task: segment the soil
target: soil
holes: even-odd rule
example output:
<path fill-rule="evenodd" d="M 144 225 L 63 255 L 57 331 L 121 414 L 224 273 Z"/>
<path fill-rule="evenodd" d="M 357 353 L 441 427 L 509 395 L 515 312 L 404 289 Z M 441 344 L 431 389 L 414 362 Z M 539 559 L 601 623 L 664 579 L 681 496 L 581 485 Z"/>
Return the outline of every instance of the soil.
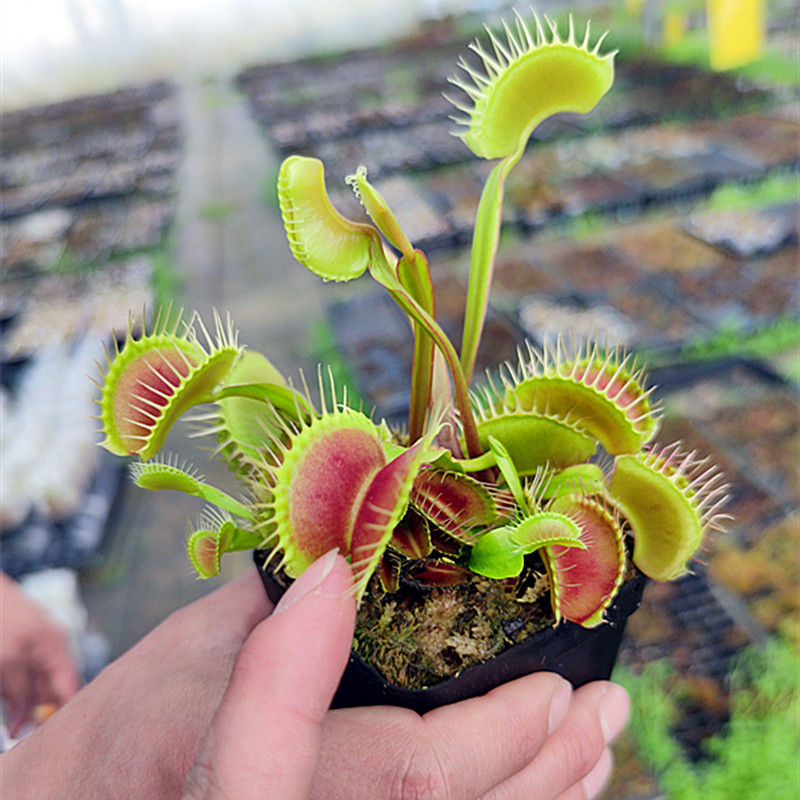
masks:
<path fill-rule="evenodd" d="M 465 584 L 441 589 L 423 589 L 404 583 L 393 596 L 370 590 L 366 594 L 357 616 L 354 650 L 389 682 L 401 688 L 420 689 L 437 684 L 458 674 L 468 667 L 486 660 L 539 631 L 555 624 L 548 597 L 546 578 L 533 574 L 521 599 L 513 583 L 493 581 L 473 574 Z"/>

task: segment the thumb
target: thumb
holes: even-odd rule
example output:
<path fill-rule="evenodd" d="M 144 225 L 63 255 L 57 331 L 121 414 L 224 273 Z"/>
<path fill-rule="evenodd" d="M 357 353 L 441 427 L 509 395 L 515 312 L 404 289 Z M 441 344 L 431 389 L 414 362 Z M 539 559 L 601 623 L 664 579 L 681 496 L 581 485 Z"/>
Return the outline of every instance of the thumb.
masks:
<path fill-rule="evenodd" d="M 309 794 L 319 747 L 322 723 L 345 666 L 351 648 L 355 615 L 355 603 L 350 566 L 333 550 L 306 569 L 285 594 L 271 616 L 260 623 L 247 639 L 237 660 L 227 690 L 184 785 L 184 800 L 220 800 L 234 797 L 238 800 L 261 800 L 266 796 L 292 800 L 305 800 Z"/>

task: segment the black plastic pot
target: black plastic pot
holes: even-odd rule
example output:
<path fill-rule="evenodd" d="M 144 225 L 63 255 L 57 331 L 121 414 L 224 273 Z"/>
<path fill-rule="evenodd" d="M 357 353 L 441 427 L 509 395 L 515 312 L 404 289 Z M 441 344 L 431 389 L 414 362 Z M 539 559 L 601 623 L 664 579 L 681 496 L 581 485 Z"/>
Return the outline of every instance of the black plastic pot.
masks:
<path fill-rule="evenodd" d="M 557 672 L 577 687 L 592 681 L 609 679 L 614 666 L 627 619 L 639 606 L 647 579 L 641 573 L 624 585 L 607 613 L 607 622 L 591 630 L 569 622 L 544 630 L 513 646 L 487 661 L 468 668 L 455 677 L 425 689 L 413 690 L 400 688 L 388 682 L 356 654 L 352 653 L 332 704 L 332 709 L 376 705 L 390 705 L 403 707 L 422 713 L 441 706 L 484 694 L 494 688 L 522 676 L 539 671 Z M 254 551 L 254 557 L 268 596 L 276 604 L 285 590 L 268 572 L 261 569 L 265 556 L 264 551 Z"/>

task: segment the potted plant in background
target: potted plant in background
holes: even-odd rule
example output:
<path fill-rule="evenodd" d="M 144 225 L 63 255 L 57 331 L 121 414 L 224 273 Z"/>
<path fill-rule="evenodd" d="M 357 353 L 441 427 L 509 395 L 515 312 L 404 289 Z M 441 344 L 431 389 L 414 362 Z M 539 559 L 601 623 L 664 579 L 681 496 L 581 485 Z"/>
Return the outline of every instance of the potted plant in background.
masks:
<path fill-rule="evenodd" d="M 415 338 L 408 429 L 396 431 L 338 395 L 332 379 L 321 366 L 313 391 L 301 374 L 298 386 L 285 379 L 261 353 L 240 347 L 231 324 L 217 315 L 212 335 L 198 317 L 162 312 L 150 330 L 131 324 L 124 345 L 111 356 L 102 383 L 101 415 L 106 447 L 115 454 L 140 456 L 132 471 L 138 486 L 183 491 L 208 503 L 188 541 L 188 553 L 201 578 L 217 575 L 223 553 L 253 548 L 273 598 L 321 554 L 335 547 L 351 562 L 360 607 L 353 656 L 336 701 L 340 704 L 398 703 L 420 710 L 486 691 L 493 685 L 537 669 L 555 669 L 577 684 L 610 675 L 626 616 L 637 607 L 645 577 L 666 581 L 684 574 L 707 529 L 718 526 L 724 491 L 718 470 L 677 445 L 653 445 L 659 416 L 636 360 L 605 341 L 562 341 L 540 350 L 532 346 L 470 391 L 473 365 L 482 329 L 500 231 L 504 183 L 538 124 L 556 112 L 589 112 L 612 85 L 614 53 L 600 54 L 602 39 L 591 45 L 589 24 L 580 43 L 571 19 L 566 39 L 551 20 L 534 15 L 530 24 L 518 16 L 485 46 L 476 42 L 453 82 L 467 98 L 455 103 L 463 141 L 479 157 L 497 160 L 478 203 L 460 352 L 438 325 L 429 265 L 360 167 L 348 180 L 370 219 L 357 222 L 342 217 L 327 197 L 321 161 L 291 156 L 282 165 L 277 183 L 282 217 L 294 257 L 324 280 L 345 281 L 369 272 L 407 314 Z M 208 403 L 212 408 L 198 417 L 216 445 L 213 456 L 224 459 L 244 487 L 241 499 L 223 492 L 171 458 L 156 458 L 173 423 L 190 409 Z"/>

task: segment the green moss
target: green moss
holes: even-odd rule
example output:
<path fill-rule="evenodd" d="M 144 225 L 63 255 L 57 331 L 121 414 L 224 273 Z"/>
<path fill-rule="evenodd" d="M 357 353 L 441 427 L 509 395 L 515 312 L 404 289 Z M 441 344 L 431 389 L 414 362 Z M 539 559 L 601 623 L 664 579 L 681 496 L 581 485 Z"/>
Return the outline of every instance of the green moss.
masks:
<path fill-rule="evenodd" d="M 542 585 L 525 596 L 526 602 L 517 602 L 515 586 L 474 575 L 467 584 L 450 588 L 418 591 L 406 586 L 392 596 L 370 591 L 366 595 L 358 611 L 354 649 L 392 684 L 404 688 L 419 689 L 436 684 L 456 675 L 469 666 L 485 661 L 511 645 L 555 623 Z"/>

